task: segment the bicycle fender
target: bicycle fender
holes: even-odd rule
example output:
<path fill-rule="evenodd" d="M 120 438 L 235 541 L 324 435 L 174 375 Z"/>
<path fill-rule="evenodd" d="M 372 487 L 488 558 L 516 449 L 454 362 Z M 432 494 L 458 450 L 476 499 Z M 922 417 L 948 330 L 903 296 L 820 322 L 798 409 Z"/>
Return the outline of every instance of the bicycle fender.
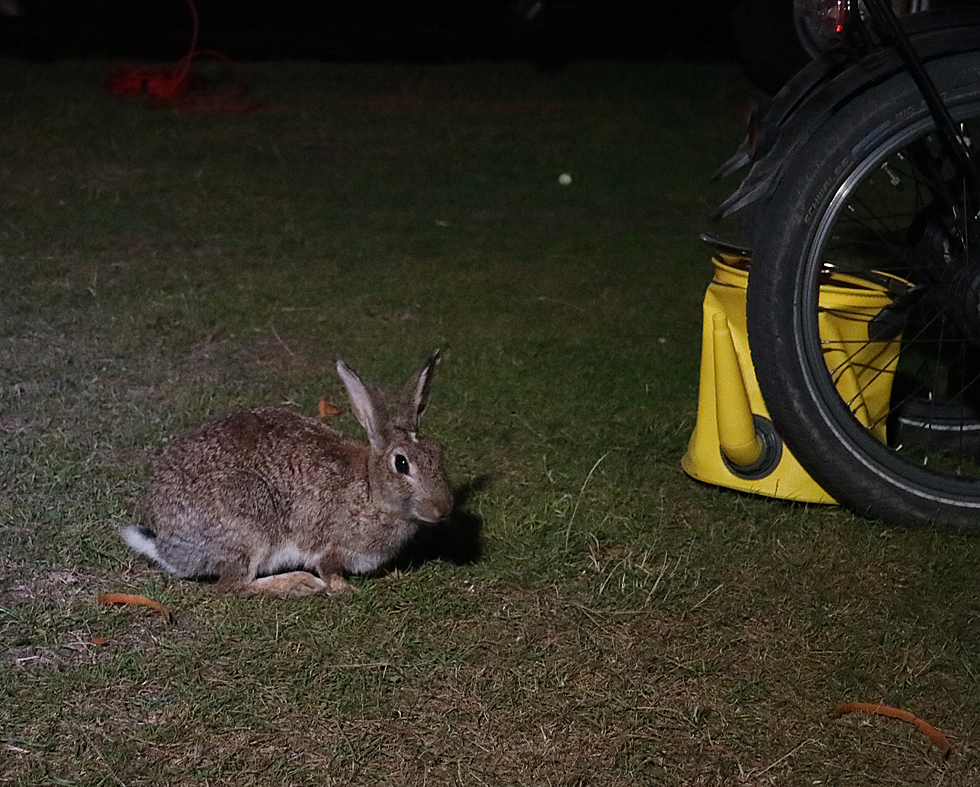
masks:
<path fill-rule="evenodd" d="M 787 163 L 839 108 L 864 92 L 906 69 L 896 50 L 888 48 L 871 54 L 856 62 L 848 62 L 841 51 L 832 51 L 814 60 L 792 78 L 771 102 L 758 124 L 754 155 L 750 155 L 748 140 L 715 176 L 723 176 L 747 164 L 753 164 L 739 187 L 710 214 L 711 221 L 722 219 L 771 194 L 780 182 Z M 917 52 L 924 62 L 947 56 L 980 49 L 980 8 L 954 8 L 918 13 L 903 17 L 902 21 Z"/>

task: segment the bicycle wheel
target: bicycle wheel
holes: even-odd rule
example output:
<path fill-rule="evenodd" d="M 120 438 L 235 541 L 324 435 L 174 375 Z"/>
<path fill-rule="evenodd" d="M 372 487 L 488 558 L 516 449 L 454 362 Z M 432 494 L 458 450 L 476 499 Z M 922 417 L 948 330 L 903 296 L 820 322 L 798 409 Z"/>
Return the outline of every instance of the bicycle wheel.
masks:
<path fill-rule="evenodd" d="M 759 386 L 777 429 L 802 465 L 835 499 L 863 514 L 901 525 L 937 525 L 980 532 L 980 229 L 978 192 L 944 153 L 932 119 L 911 80 L 903 73 L 879 84 L 838 109 L 804 146 L 763 210 L 748 283 L 747 314 L 749 341 Z M 980 152 L 980 52 L 934 60 L 928 67 L 964 139 Z M 871 293 L 861 307 L 847 293 Z"/>

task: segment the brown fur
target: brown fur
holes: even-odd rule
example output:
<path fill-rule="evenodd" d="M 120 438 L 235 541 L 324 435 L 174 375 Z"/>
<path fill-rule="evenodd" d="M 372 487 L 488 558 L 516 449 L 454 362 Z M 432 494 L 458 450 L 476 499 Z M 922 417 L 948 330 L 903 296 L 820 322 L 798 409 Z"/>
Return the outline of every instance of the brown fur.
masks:
<path fill-rule="evenodd" d="M 219 590 L 249 594 L 304 595 L 316 592 L 339 593 L 349 588 L 344 575 L 371 571 L 394 558 L 422 522 L 433 522 L 449 516 L 453 503 L 443 467 L 442 448 L 417 434 L 418 421 L 427 403 L 431 375 L 438 360 L 437 352 L 408 384 L 399 411 L 390 416 L 377 391 L 366 385 L 342 362 L 337 362 L 355 413 L 368 433 L 370 445 L 359 444 L 318 420 L 273 407 L 259 407 L 218 417 L 174 440 L 153 464 L 144 527 L 125 527 L 122 535 L 133 548 L 156 561 L 178 577 L 216 577 Z"/>

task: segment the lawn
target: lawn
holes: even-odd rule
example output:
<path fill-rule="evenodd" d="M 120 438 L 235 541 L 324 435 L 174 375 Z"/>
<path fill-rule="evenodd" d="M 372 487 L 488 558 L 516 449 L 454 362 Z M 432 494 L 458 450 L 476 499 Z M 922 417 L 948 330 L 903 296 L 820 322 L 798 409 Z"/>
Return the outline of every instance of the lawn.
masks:
<path fill-rule="evenodd" d="M 709 250 L 697 240 L 707 214 L 733 184 L 711 184 L 708 177 L 737 145 L 749 89 L 736 66 L 721 64 L 572 64 L 553 72 L 518 63 L 432 65 L 253 64 L 246 75 L 258 109 L 245 115 L 155 108 L 101 90 L 113 63 L 0 64 L 0 785 L 576 785 L 973 785 L 979 783 L 980 541 L 942 533 L 892 530 L 832 507 L 794 505 L 700 485 L 678 465 L 695 422 L 702 296 L 710 277 Z M 128 551 L 116 528 L 138 520 L 150 459 L 169 439 L 211 415 L 253 404 L 276 403 L 314 415 L 321 395 L 344 408 L 336 427 L 360 435 L 333 365 L 341 357 L 371 381 L 395 389 L 438 347 L 443 351 L 423 429 L 445 445 L 459 510 L 449 525 L 430 530 L 390 572 L 353 579 L 357 594 L 289 600 L 221 596 L 208 584 L 174 580 Z M 906 709 L 944 731 L 954 746 L 948 759 L 909 723 L 834 709 L 851 701 L 884 702 Z M 99 605 L 106 592 L 142 594 L 175 612 L 172 624 L 151 609 Z"/>

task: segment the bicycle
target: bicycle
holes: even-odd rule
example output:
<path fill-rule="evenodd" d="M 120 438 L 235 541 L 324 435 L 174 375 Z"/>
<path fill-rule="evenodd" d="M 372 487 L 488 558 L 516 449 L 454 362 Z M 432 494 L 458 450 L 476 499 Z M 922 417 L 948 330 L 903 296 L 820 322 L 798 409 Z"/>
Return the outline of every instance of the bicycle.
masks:
<path fill-rule="evenodd" d="M 719 174 L 752 165 L 736 191 L 714 212 L 713 219 L 742 215 L 743 233 L 737 244 L 720 244 L 750 258 L 746 308 L 748 339 L 757 380 L 775 429 L 807 472 L 836 499 L 859 513 L 901 526 L 937 526 L 980 533 L 980 169 L 975 142 L 980 144 L 980 10 L 973 8 L 931 10 L 897 19 L 886 0 L 797 2 L 797 13 L 815 39 L 827 42 L 824 52 L 803 69 L 753 119 L 745 143 Z M 821 293 L 827 288 L 872 288 L 886 294 L 885 305 L 872 314 L 849 313 L 845 305 L 827 303 Z M 860 322 L 857 338 L 841 338 L 828 322 Z M 887 395 L 872 407 L 863 393 L 868 385 L 887 386 Z"/>

